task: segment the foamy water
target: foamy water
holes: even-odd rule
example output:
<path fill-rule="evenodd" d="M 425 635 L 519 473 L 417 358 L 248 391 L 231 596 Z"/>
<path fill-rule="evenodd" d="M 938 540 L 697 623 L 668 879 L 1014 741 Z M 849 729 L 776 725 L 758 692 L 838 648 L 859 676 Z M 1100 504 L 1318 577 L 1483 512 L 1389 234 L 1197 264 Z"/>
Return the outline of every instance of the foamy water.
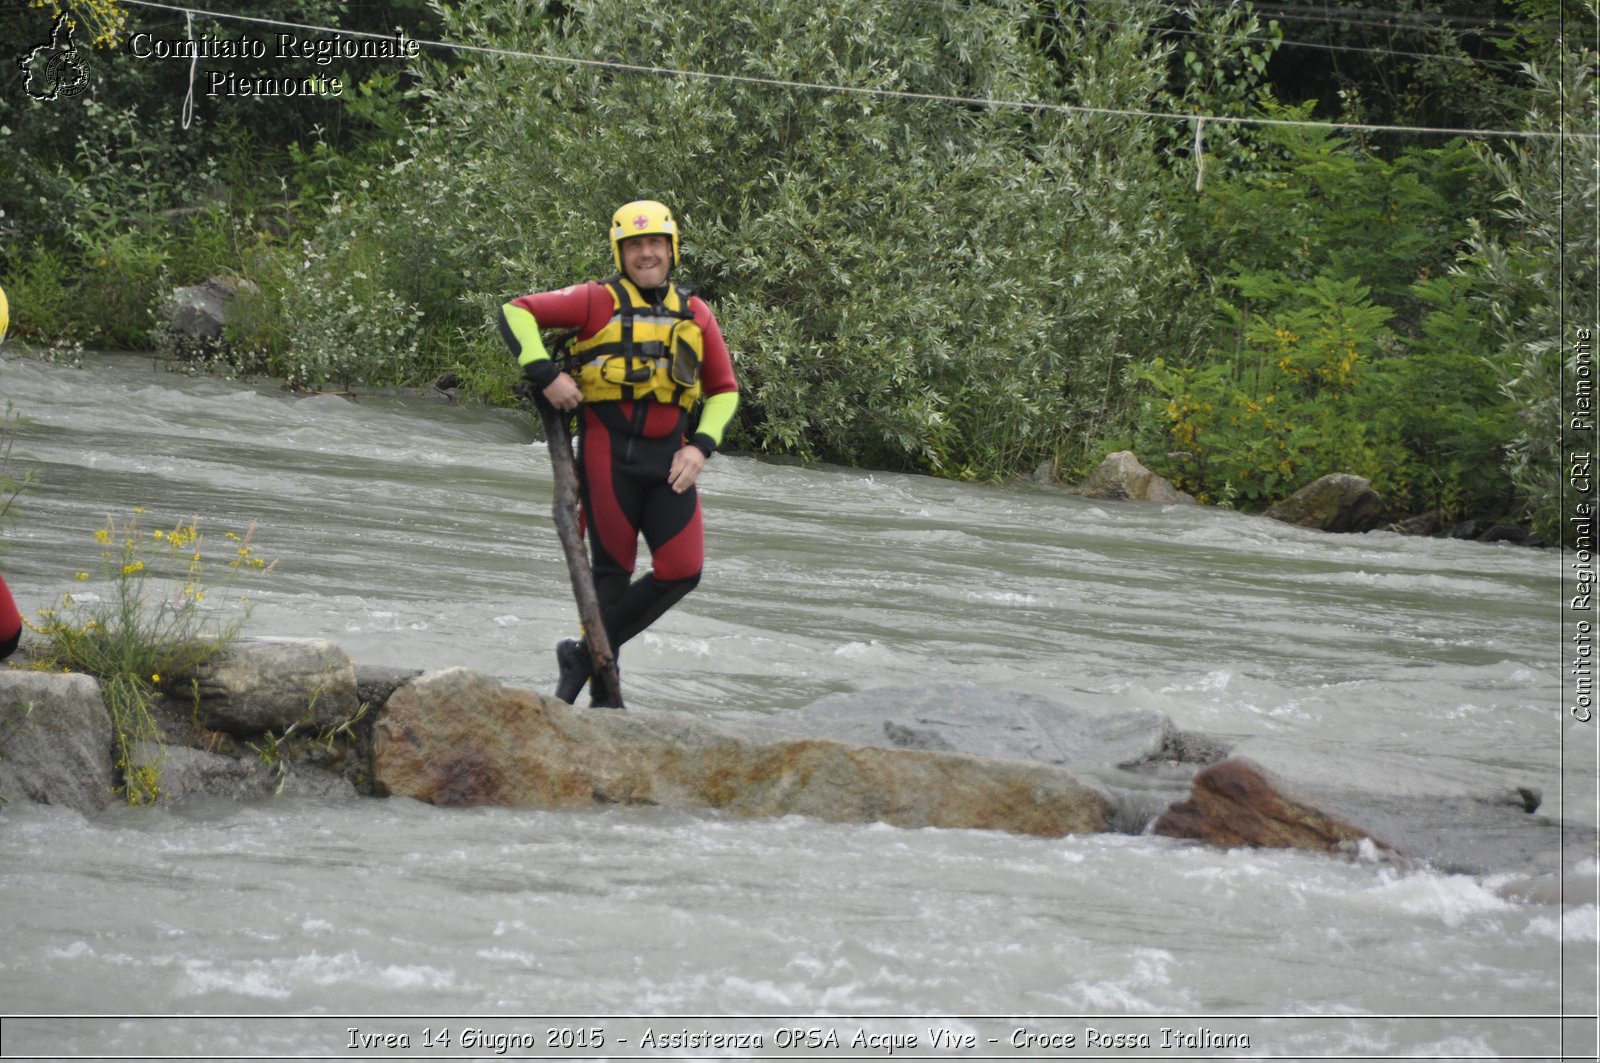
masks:
<path fill-rule="evenodd" d="M 541 1036 L 561 1012 L 597 1018 L 607 1043 L 538 1049 L 565 1058 L 701 1058 L 719 1053 L 670 1040 L 671 1031 L 762 1033 L 765 1056 L 844 1058 L 850 1046 L 775 1044 L 779 1028 L 920 1038 L 896 1056 L 1109 1057 L 1162 1055 L 1553 1057 L 1594 1032 L 1559 1016 L 1594 1011 L 1596 935 L 1593 864 L 1548 872 L 1465 876 L 1280 852 L 1220 852 L 1147 837 L 1037 838 L 613 808 L 580 813 L 437 809 L 407 801 L 278 801 L 80 814 L 32 806 L 0 810 L 0 995 L 6 1020 L 5 1053 L 379 1058 L 347 1033 L 408 1035 L 403 1058 L 447 1054 L 419 1043 L 423 1029 Z M 781 713 L 830 694 L 887 685 L 972 682 L 1100 711 L 1156 708 L 1187 730 L 1295 744 L 1328 770 L 1403 788 L 1536 786 L 1549 813 L 1595 824 L 1594 735 L 1560 713 L 1559 557 L 1552 552 L 1387 535 L 1324 536 L 1221 510 L 1092 503 L 1043 486 L 981 486 L 847 470 L 782 467 L 724 454 L 704 478 L 710 560 L 701 590 L 623 653 L 629 703 L 733 718 Z M 86 370 L 8 360 L 0 388 L 32 421 L 19 443 L 44 476 L 6 540 L 5 573 L 26 609 L 46 607 L 98 556 L 92 535 L 108 514 L 146 507 L 152 525 L 191 514 L 215 534 L 256 521 L 259 551 L 280 564 L 251 594 L 253 633 L 332 638 L 363 664 L 472 668 L 541 689 L 553 682 L 552 644 L 573 627 L 564 563 L 549 523 L 548 463 L 525 418 L 405 400 L 299 400 L 269 387 L 169 376 L 136 359 L 102 359 Z M 933 1047 L 925 1017 L 934 1017 L 972 1048 Z M 1202 1045 L 1211 1036 L 1248 1036 L 1249 1050 Z M 1086 1048 L 1089 1028 L 1132 1046 Z M 1160 1029 L 1199 1041 L 1161 1050 Z M 71 1019 L 85 1013 L 189 1018 Z"/>

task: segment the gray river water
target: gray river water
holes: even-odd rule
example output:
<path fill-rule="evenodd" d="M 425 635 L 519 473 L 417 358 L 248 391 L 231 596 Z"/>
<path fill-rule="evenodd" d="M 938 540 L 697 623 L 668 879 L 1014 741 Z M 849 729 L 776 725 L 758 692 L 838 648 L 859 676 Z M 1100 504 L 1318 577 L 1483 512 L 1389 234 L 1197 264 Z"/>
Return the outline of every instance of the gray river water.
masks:
<path fill-rule="evenodd" d="M 0 1055 L 7 1057 L 632 1058 L 885 1058 L 899 1036 L 898 1058 L 1552 1057 L 1593 1047 L 1595 992 L 1597 916 L 1592 887 L 1561 893 L 1530 870 L 1473 877 L 1276 851 L 1225 852 L 1126 834 L 1049 840 L 990 833 L 736 819 L 663 809 L 441 810 L 408 800 L 284 800 L 78 814 L 39 805 L 0 808 Z M 1393 780 L 1539 787 L 1549 815 L 1595 824 L 1594 732 L 1561 712 L 1558 553 L 1393 535 L 1327 536 L 1217 509 L 1099 503 L 1041 485 L 985 486 L 842 469 L 794 467 L 723 455 L 703 477 L 709 560 L 701 589 L 623 653 L 628 702 L 728 718 L 781 712 L 840 691 L 960 680 L 1103 710 L 1157 708 L 1181 726 L 1234 740 L 1270 736 Z M 255 522 L 255 545 L 277 568 L 248 584 L 250 634 L 332 638 L 360 663 L 430 668 L 462 665 L 543 690 L 553 685 L 552 644 L 575 626 L 563 560 L 549 518 L 549 463 L 527 417 L 406 398 L 295 397 L 272 386 L 169 374 L 143 358 L 103 356 L 76 367 L 11 358 L 0 364 L 0 393 L 30 419 L 16 446 L 40 471 L 0 559 L 19 602 L 31 614 L 68 592 L 95 595 L 96 530 L 141 508 L 148 529 L 196 516 L 209 546 Z M 760 1037 L 762 1047 L 721 1048 L 702 1033 Z M 974 1043 L 949 1049 L 939 1030 Z"/>

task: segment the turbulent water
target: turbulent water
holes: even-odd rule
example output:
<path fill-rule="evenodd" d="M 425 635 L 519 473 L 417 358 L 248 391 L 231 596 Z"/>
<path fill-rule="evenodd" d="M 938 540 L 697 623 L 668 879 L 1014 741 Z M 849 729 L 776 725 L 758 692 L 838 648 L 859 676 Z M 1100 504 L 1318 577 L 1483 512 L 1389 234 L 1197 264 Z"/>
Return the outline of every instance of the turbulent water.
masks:
<path fill-rule="evenodd" d="M 0 809 L 0 1055 L 425 1057 L 477 1057 L 1118 1058 L 1164 1055 L 1538 1057 L 1593 1050 L 1594 1008 L 1597 921 L 1591 860 L 1568 895 L 1531 870 L 1475 877 L 1270 851 L 1223 852 L 1126 834 L 1047 840 L 991 833 L 728 819 L 711 813 L 613 808 L 582 813 L 437 809 L 407 800 L 278 801 L 80 814 L 35 805 Z M 703 477 L 709 561 L 701 589 L 622 654 L 629 703 L 728 717 L 784 712 L 838 691 L 962 680 L 1101 710 L 1157 708 L 1183 727 L 1233 739 L 1275 735 L 1350 773 L 1542 789 L 1546 813 L 1595 825 L 1594 733 L 1561 713 L 1560 558 L 1555 552 L 1378 534 L 1330 537 L 1216 509 L 1094 503 L 1045 486 L 983 486 L 718 456 Z M 277 567 L 236 587 L 252 600 L 251 633 L 332 638 L 363 664 L 472 668 L 537 688 L 553 683 L 552 643 L 574 628 L 565 569 L 549 518 L 549 464 L 527 418 L 406 398 L 295 397 L 272 386 L 172 375 L 137 357 L 94 357 L 80 368 L 14 359 L 0 364 L 0 390 L 29 420 L 15 446 L 39 472 L 0 559 L 25 610 L 99 592 L 97 528 L 135 515 L 151 529 L 196 516 L 210 550 L 254 522 L 254 546 Z"/>

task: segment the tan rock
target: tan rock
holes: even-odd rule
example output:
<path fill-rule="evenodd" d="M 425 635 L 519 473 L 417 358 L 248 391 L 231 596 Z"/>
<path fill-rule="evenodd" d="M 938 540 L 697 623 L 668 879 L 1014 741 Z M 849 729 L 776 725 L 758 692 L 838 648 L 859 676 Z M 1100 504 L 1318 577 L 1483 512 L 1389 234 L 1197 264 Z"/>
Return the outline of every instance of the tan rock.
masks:
<path fill-rule="evenodd" d="M 427 674 L 397 689 L 374 724 L 373 776 L 379 792 L 440 804 L 572 808 L 614 803 L 713 808 L 744 816 L 802 815 L 843 822 L 881 821 L 899 826 L 991 829 L 1050 836 L 1108 830 L 1112 808 L 1107 798 L 1059 769 L 938 752 L 857 747 L 820 739 L 761 741 L 732 737 L 688 716 L 578 709 L 534 693 L 510 688 L 461 668 Z"/>
<path fill-rule="evenodd" d="M 1176 489 L 1170 482 L 1143 466 L 1131 451 L 1111 453 L 1077 488 L 1078 492 L 1086 497 L 1111 500 L 1149 501 L 1166 504 L 1195 502 L 1194 497 Z"/>

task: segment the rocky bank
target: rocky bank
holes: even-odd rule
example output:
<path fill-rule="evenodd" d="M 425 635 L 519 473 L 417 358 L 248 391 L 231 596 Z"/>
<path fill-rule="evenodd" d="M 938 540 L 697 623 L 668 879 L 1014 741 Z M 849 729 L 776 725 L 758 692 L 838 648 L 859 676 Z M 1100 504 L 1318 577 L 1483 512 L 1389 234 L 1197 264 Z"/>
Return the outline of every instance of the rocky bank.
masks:
<path fill-rule="evenodd" d="M 1539 795 L 1529 788 L 1468 788 L 1427 778 L 1403 765 L 1333 765 L 1323 752 L 1258 738 L 1238 743 L 1181 730 L 1156 711 L 1094 713 L 1038 696 L 953 684 L 878 689 L 826 697 L 798 711 L 728 721 L 661 711 L 583 709 L 460 668 L 416 674 L 358 667 L 331 643 L 307 640 L 245 639 L 194 677 L 175 677 L 158 715 L 163 735 L 135 750 L 132 760 L 159 770 L 163 802 L 204 796 L 259 800 L 285 794 L 326 798 L 405 797 L 445 806 L 484 804 L 574 810 L 606 805 L 665 805 L 746 817 L 796 815 L 901 826 L 1000 830 L 1043 836 L 1112 831 L 1161 836 L 1217 846 L 1287 847 L 1474 873 L 1514 870 L 1540 873 L 1575 867 L 1596 845 L 1595 831 L 1539 815 Z M 91 813 L 120 799 L 112 726 L 93 677 L 0 669 L 0 799 L 60 804 Z"/>

